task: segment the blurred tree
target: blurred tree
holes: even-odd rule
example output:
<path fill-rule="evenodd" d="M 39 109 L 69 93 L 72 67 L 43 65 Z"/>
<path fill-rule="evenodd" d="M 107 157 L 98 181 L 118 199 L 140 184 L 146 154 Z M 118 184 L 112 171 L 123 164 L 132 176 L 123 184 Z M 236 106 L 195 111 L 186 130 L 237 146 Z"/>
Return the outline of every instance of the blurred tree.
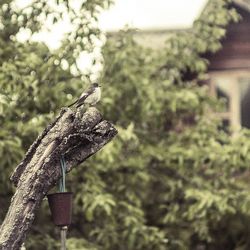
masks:
<path fill-rule="evenodd" d="M 82 51 L 92 52 L 94 43 L 101 36 L 97 26 L 97 16 L 101 9 L 106 8 L 111 4 L 111 0 L 99 1 L 100 0 L 78 1 L 78 8 L 71 5 L 72 1 L 60 0 L 53 1 L 41 0 L 29 1 L 24 7 L 20 7 L 17 1 L 8 0 L 0 2 L 0 108 L 0 155 L 1 159 L 0 168 L 0 201 L 1 205 L 0 214 L 1 220 L 4 217 L 13 191 L 9 181 L 10 174 L 15 166 L 21 159 L 23 155 L 38 134 L 61 107 L 73 100 L 72 96 L 78 96 L 89 81 L 89 76 L 81 73 L 76 63 L 76 59 Z M 30 39 L 23 44 L 17 38 L 20 32 L 28 32 L 34 34 L 44 29 L 44 21 L 58 22 L 67 16 L 74 25 L 73 30 L 65 35 L 59 48 L 52 51 L 43 43 L 34 42 Z M 55 249 L 54 233 L 46 210 L 45 215 L 38 216 L 41 220 L 42 225 L 34 225 L 33 234 L 28 240 L 28 249 Z"/>
<path fill-rule="evenodd" d="M 248 174 L 250 145 L 248 131 L 243 131 L 236 137 L 232 138 L 220 128 L 220 121 L 213 116 L 213 110 L 223 108 L 219 101 L 208 96 L 207 87 L 198 85 L 198 80 L 203 78 L 208 63 L 201 55 L 209 51 L 217 51 L 220 47 L 220 40 L 225 34 L 225 28 L 229 22 L 238 20 L 238 15 L 230 6 L 230 0 L 211 0 L 200 19 L 196 21 L 191 31 L 177 35 L 168 40 L 164 49 L 160 54 L 137 45 L 130 31 L 123 31 L 113 39 L 108 40 L 103 49 L 104 68 L 100 80 L 103 86 L 102 111 L 106 117 L 116 123 L 119 129 L 119 136 L 103 150 L 87 162 L 82 169 L 75 170 L 68 176 L 68 188 L 75 193 L 73 223 L 69 234 L 68 249 L 109 250 L 214 249 L 249 249 L 248 228 L 250 199 L 244 177 Z M 0 54 L 0 122 L 2 126 L 0 133 L 1 179 L 0 197 L 2 206 L 1 219 L 6 211 L 12 191 L 8 181 L 8 176 L 34 138 L 56 112 L 71 99 L 71 95 L 78 96 L 83 87 L 82 81 L 88 81 L 77 68 L 75 61 L 82 50 L 92 51 L 94 39 L 100 34 L 96 27 L 96 18 L 100 8 L 106 7 L 111 2 L 94 0 L 82 1 L 81 8 L 76 14 L 69 1 L 62 0 L 49 5 L 48 1 L 35 1 L 28 7 L 21 10 L 13 7 L 14 1 L 4 1 L 1 5 Z M 63 6 L 76 26 L 73 32 L 66 35 L 59 50 L 50 51 L 45 44 L 31 42 L 19 43 L 15 35 L 23 28 L 28 28 L 34 33 L 41 29 L 43 20 L 47 17 L 56 22 L 64 15 L 58 11 L 58 5 Z M 26 244 L 27 249 L 56 249 L 58 245 L 58 235 L 49 219 L 47 203 L 40 210 Z"/>
<path fill-rule="evenodd" d="M 210 1 L 200 18 L 195 22 L 191 31 L 179 34 L 166 41 L 165 49 L 158 54 L 142 47 L 136 43 L 130 31 L 124 32 L 109 40 L 103 50 L 104 66 L 102 82 L 108 82 L 103 91 L 103 112 L 120 126 L 119 140 L 110 144 L 110 155 L 106 153 L 107 149 L 95 157 L 100 161 L 99 173 L 104 172 L 105 189 L 112 193 L 116 205 L 113 209 L 114 220 L 125 234 L 120 235 L 120 246 L 114 249 L 250 249 L 249 241 L 247 235 L 249 218 L 249 186 L 242 179 L 247 178 L 249 170 L 249 132 L 244 130 L 236 137 L 232 137 L 221 129 L 221 120 L 215 117 L 214 111 L 223 109 L 223 103 L 209 96 L 207 86 L 200 86 L 200 80 L 204 79 L 208 62 L 201 56 L 207 52 L 215 52 L 221 47 L 220 40 L 225 36 L 227 23 L 238 20 L 239 16 L 230 6 L 230 1 Z M 121 213 L 124 209 L 128 216 L 120 220 Z M 110 232 L 110 223 L 105 223 L 106 231 Z M 114 170 L 108 171 L 107 166 Z M 132 209 L 137 213 L 131 214 Z M 110 245 L 106 249 L 113 249 Z"/>

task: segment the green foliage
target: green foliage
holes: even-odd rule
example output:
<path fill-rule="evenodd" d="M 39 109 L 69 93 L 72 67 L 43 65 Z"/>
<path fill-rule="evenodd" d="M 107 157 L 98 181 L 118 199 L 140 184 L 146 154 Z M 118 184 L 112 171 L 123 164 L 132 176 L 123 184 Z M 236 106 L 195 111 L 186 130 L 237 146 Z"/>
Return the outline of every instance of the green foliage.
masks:
<path fill-rule="evenodd" d="M 102 150 L 67 177 L 67 188 L 74 192 L 74 206 L 73 223 L 70 229 L 67 243 L 69 249 L 108 250 L 133 250 L 198 249 L 201 245 L 208 249 L 248 249 L 250 245 L 248 241 L 250 201 L 247 179 L 249 174 L 250 131 L 244 130 L 235 138 L 220 129 L 221 121 L 214 117 L 213 111 L 223 109 L 223 103 L 209 96 L 207 87 L 197 84 L 198 80 L 204 78 L 208 62 L 202 57 L 203 53 L 216 51 L 221 47 L 220 40 L 225 34 L 229 22 L 238 20 L 238 15 L 229 5 L 231 1 L 211 0 L 199 19 L 195 22 L 192 30 L 175 35 L 166 41 L 165 48 L 159 52 L 144 48 L 136 43 L 132 31 L 122 31 L 113 38 L 108 40 L 103 49 L 103 59 L 104 67 L 100 78 L 103 88 L 103 96 L 100 108 L 105 117 L 115 123 L 119 131 L 118 136 Z M 99 10 L 108 6 L 110 1 L 89 0 L 81 2 L 79 11 L 75 13 L 69 1 L 60 0 L 51 5 L 46 1 L 34 1 L 29 11 L 12 8 L 13 1 L 2 2 L 0 15 L 2 27 L 0 33 L 0 123 L 2 127 L 0 134 L 1 177 L 0 188 L 1 203 L 6 205 L 0 210 L 2 219 L 8 205 L 8 201 L 13 191 L 8 181 L 8 177 L 36 136 L 55 115 L 61 107 L 71 102 L 72 96 L 78 96 L 88 80 L 88 76 L 84 76 L 78 71 L 72 76 L 72 69 L 76 67 L 75 61 L 81 51 L 93 49 L 93 42 L 100 34 L 96 27 L 96 21 Z M 71 34 L 67 34 L 59 50 L 50 51 L 45 44 L 30 42 L 24 44 L 16 41 L 16 35 L 21 28 L 30 28 L 33 33 L 40 30 L 45 16 L 56 22 L 62 18 L 58 5 L 65 8 L 76 28 Z M 26 243 L 27 249 L 57 249 L 59 242 L 59 234 L 50 221 L 47 203 L 43 203 Z M 70 66 L 65 69 L 62 65 L 66 62 Z"/>

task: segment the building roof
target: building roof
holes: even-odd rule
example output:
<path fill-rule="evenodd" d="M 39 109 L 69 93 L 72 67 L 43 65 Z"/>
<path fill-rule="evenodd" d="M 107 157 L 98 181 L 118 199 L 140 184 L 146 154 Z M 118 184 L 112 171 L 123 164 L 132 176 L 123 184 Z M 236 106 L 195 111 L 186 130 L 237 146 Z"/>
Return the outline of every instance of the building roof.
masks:
<path fill-rule="evenodd" d="M 234 3 L 244 9 L 250 12 L 250 0 L 233 0 Z"/>
<path fill-rule="evenodd" d="M 237 10 L 243 19 L 239 22 L 235 23 L 230 23 L 227 28 L 227 34 L 221 41 L 222 45 L 222 49 L 214 53 L 207 53 L 205 57 L 210 61 L 209 68 L 210 71 L 227 70 L 234 70 L 245 69 L 250 70 L 250 0 L 233 0 L 233 7 L 237 8 Z"/>

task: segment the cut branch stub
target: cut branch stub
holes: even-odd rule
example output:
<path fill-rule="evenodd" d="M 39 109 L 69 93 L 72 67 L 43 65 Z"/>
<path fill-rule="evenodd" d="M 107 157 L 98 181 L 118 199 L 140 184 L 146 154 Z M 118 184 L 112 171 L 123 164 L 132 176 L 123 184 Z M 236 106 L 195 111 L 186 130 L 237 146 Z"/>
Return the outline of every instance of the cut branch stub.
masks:
<path fill-rule="evenodd" d="M 17 188 L 12 200 L 7 214 L 0 228 L 0 249 L 19 249 L 24 240 L 29 228 L 33 222 L 35 209 L 39 207 L 43 198 L 51 188 L 54 186 L 61 176 L 59 156 L 64 155 L 68 172 L 75 166 L 81 163 L 100 149 L 116 135 L 117 131 L 112 124 L 105 120 L 102 120 L 102 116 L 96 108 L 90 108 L 84 113 L 66 108 L 61 111 L 60 115 L 56 118 L 54 122 L 49 125 L 35 141 L 27 152 L 23 160 L 14 171 L 11 177 L 11 180 Z"/>

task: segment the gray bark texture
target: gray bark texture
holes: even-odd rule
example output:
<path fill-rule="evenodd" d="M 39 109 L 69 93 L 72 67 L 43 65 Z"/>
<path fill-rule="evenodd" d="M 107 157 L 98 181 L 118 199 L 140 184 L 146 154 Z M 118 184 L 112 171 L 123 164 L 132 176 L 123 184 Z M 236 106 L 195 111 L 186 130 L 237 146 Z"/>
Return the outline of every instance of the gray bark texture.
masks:
<path fill-rule="evenodd" d="M 68 108 L 64 108 L 54 122 L 49 125 L 35 141 L 27 152 L 23 160 L 16 168 L 11 176 L 11 180 L 16 187 L 16 191 L 11 200 L 11 204 L 4 220 L 0 228 L 0 250 L 15 250 L 19 249 L 24 241 L 29 229 L 31 226 L 35 216 L 35 212 L 39 207 L 44 197 L 53 186 L 57 183 L 61 176 L 60 157 L 63 153 L 67 167 L 67 172 L 84 161 L 99 150 L 117 134 L 117 131 L 112 124 L 103 119 L 97 108 L 91 107 L 83 114 L 79 111 Z"/>

